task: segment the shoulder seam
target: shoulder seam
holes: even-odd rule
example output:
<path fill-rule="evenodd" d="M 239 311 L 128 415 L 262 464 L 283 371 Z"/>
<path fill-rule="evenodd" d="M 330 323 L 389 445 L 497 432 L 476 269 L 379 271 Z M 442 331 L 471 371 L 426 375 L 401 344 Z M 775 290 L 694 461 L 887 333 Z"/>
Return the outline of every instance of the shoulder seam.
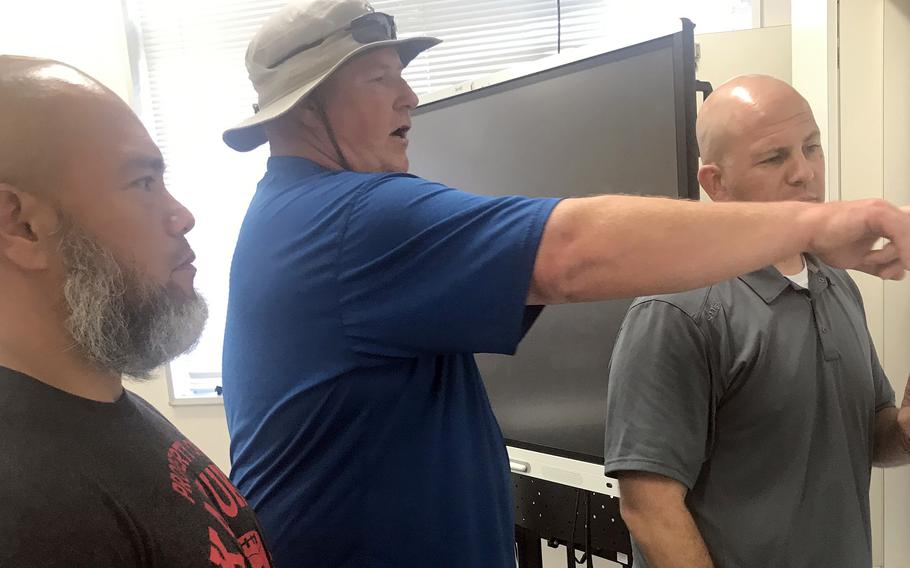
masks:
<path fill-rule="evenodd" d="M 640 306 L 651 303 L 661 303 L 672 307 L 678 312 L 684 315 L 686 319 L 697 331 L 701 342 L 707 352 L 711 351 L 711 346 L 699 321 L 685 310 L 664 298 L 657 297 L 655 298 L 648 298 L 640 302 L 634 304 L 630 306 L 629 311 Z M 701 305 L 704 306 L 709 296 L 713 286 L 706 288 L 705 300 Z M 625 326 L 625 320 L 622 325 Z"/>
<path fill-rule="evenodd" d="M 696 314 L 691 314 L 676 303 L 663 296 L 642 298 L 636 301 L 630 306 L 630 310 L 649 303 L 660 303 L 665 304 L 674 308 L 685 315 L 689 319 L 698 327 L 701 316 L 703 312 L 714 287 L 714 285 L 704 288 L 704 294 Z"/>
<path fill-rule="evenodd" d="M 352 352 L 359 355 L 357 351 L 353 346 L 353 342 L 348 332 L 349 326 L 346 317 L 346 311 L 341 298 L 342 282 L 340 277 L 341 257 L 347 240 L 351 218 L 363 195 L 372 187 L 372 183 L 363 183 L 361 187 L 355 191 L 346 205 L 346 209 L 344 215 L 343 228 L 338 242 L 337 249 L 333 263 L 333 274 L 336 284 L 336 290 L 340 292 L 336 296 L 336 300 L 338 307 L 339 317 L 345 339 L 347 342 L 347 348 Z"/>

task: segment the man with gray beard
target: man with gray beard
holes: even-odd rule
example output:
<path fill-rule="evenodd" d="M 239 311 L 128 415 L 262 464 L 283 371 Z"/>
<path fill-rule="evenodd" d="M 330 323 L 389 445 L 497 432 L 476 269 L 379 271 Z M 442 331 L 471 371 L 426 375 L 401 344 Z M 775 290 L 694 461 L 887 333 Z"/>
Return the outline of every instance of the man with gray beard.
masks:
<path fill-rule="evenodd" d="M 131 109 L 109 90 L 76 69 L 54 61 L 0 55 L 0 341 L 0 566 L 33 567 L 79 566 L 268 567 L 271 562 L 254 513 L 223 473 L 195 446 L 145 401 L 122 388 L 123 375 L 146 380 L 154 369 L 194 347 L 207 317 L 206 305 L 194 289 L 194 257 L 185 237 L 195 220 L 164 188 L 162 156 Z"/>

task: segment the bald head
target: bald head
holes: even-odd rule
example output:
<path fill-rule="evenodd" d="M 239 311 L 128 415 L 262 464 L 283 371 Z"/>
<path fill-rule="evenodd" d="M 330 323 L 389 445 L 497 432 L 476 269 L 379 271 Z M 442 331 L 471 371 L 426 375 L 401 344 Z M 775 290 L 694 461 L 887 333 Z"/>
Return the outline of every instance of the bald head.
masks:
<path fill-rule="evenodd" d="M 704 163 L 719 163 L 725 159 L 728 147 L 738 139 L 757 127 L 782 121 L 799 112 L 808 112 L 811 116 L 811 110 L 807 102 L 793 87 L 781 80 L 765 75 L 743 75 L 735 78 L 718 87 L 706 100 L 699 111 L 696 130 L 699 149 Z"/>
<path fill-rule="evenodd" d="M 75 68 L 57 61 L 16 56 L 0 55 L 0 133 L 0 182 L 31 192 L 45 191 L 54 188 L 67 164 L 66 159 L 85 137 L 90 129 L 89 121 L 97 116 L 99 112 L 131 113 L 126 105 L 115 94 L 91 77 Z"/>
<path fill-rule="evenodd" d="M 808 102 L 788 84 L 772 77 L 760 75 L 748 75 L 735 78 L 717 88 L 702 105 L 697 120 L 697 137 L 703 163 L 698 172 L 699 183 L 714 201 L 782 201 L 787 200 L 820 201 L 824 199 L 824 155 L 821 145 L 819 129 Z"/>
<path fill-rule="evenodd" d="M 205 305 L 193 289 L 192 252 L 185 236 L 195 223 L 193 217 L 165 188 L 162 155 L 130 107 L 100 83 L 75 68 L 55 61 L 0 56 L 0 290 L 0 320 L 35 322 L 27 334 L 0 329 L 0 359 L 13 357 L 19 368 L 39 376 L 67 376 L 69 368 L 90 368 L 118 381 L 121 373 L 141 376 L 185 350 L 197 340 L 206 316 Z M 89 397 L 100 396 L 88 377 L 83 384 L 69 384 L 69 392 Z M 46 355 L 65 353 L 56 370 L 45 367 Z"/>

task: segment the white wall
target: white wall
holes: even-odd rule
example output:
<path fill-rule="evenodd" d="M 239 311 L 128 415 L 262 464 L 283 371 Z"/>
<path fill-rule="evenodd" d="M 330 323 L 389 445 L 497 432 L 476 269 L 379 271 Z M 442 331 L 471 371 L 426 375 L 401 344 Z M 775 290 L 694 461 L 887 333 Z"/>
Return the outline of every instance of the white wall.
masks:
<path fill-rule="evenodd" d="M 884 196 L 882 163 L 883 143 L 883 122 L 882 91 L 883 77 L 882 1 L 867 2 L 861 7 L 851 3 L 842 5 L 840 41 L 841 60 L 839 68 L 841 156 L 840 170 L 842 199 L 851 199 Z M 870 331 L 884 365 L 887 354 L 882 352 L 884 337 L 884 287 L 881 281 L 862 274 L 853 274 L 864 298 Z M 874 562 L 876 566 L 884 566 L 884 473 L 880 470 L 873 470 L 871 502 Z"/>
<path fill-rule="evenodd" d="M 753 0 L 753 2 L 760 2 L 760 14 L 761 18 L 760 27 L 773 27 L 791 24 L 791 0 Z"/>
<path fill-rule="evenodd" d="M 29 0 L 0 0 L 0 53 L 24 55 L 57 59 L 76 66 L 95 77 L 127 101 L 132 97 L 132 82 L 120 0 Z M 162 372 L 151 381 L 143 384 L 128 383 L 126 386 L 149 401 L 202 449 L 222 469 L 229 471 L 228 438 L 223 407 L 219 406 L 172 407 L 168 403 L 168 391 Z"/>
<path fill-rule="evenodd" d="M 81 0 L 77 2 L 61 0 L 30 1 L 14 0 L 0 0 L 0 53 L 24 55 L 62 60 L 84 70 L 95 77 L 129 102 L 131 94 L 131 82 L 125 35 L 123 29 L 122 12 L 119 0 Z"/>
<path fill-rule="evenodd" d="M 791 9 L 793 86 L 806 98 L 812 108 L 821 133 L 821 141 L 825 155 L 828 156 L 826 174 L 828 199 L 837 199 L 839 195 L 838 154 L 837 66 L 837 0 L 792 0 Z"/>
<path fill-rule="evenodd" d="M 844 199 L 882 197 L 900 204 L 910 203 L 910 117 L 907 94 L 910 90 L 910 0 L 869 0 L 861 2 L 840 2 L 840 158 L 841 192 Z M 910 367 L 910 351 L 906 342 L 910 335 L 910 282 L 886 283 L 859 274 L 857 280 L 865 300 L 869 325 L 884 367 L 900 400 Z M 910 563 L 910 467 L 874 471 L 873 494 L 873 536 L 876 554 L 875 564 L 887 568 L 906 568 Z"/>
<path fill-rule="evenodd" d="M 910 103 L 910 0 L 889 0 L 883 7 L 883 80 L 882 89 L 883 111 L 883 194 L 886 199 L 902 204 L 910 204 Z M 883 303 L 884 307 L 882 351 L 885 357 L 884 366 L 897 393 L 899 405 L 910 368 L 910 281 L 884 284 Z M 884 564 L 886 568 L 910 567 L 910 467 L 884 470 Z"/>
<path fill-rule="evenodd" d="M 746 74 L 764 74 L 773 76 L 790 83 L 792 79 L 791 52 L 791 28 L 787 25 L 774 27 L 750 29 L 737 31 L 713 33 L 696 35 L 695 40 L 699 48 L 699 58 L 696 75 L 699 80 L 708 81 L 715 87 L 735 76 Z"/>

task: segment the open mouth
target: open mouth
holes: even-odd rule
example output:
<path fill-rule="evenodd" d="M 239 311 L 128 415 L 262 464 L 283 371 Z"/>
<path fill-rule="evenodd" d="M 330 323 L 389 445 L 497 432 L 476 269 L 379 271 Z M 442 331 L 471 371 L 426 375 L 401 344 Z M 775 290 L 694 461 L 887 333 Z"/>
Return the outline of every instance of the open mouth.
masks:
<path fill-rule="evenodd" d="M 410 129 L 410 126 L 403 126 L 391 132 L 391 136 L 396 137 L 403 139 L 407 139 L 407 134 Z"/>

